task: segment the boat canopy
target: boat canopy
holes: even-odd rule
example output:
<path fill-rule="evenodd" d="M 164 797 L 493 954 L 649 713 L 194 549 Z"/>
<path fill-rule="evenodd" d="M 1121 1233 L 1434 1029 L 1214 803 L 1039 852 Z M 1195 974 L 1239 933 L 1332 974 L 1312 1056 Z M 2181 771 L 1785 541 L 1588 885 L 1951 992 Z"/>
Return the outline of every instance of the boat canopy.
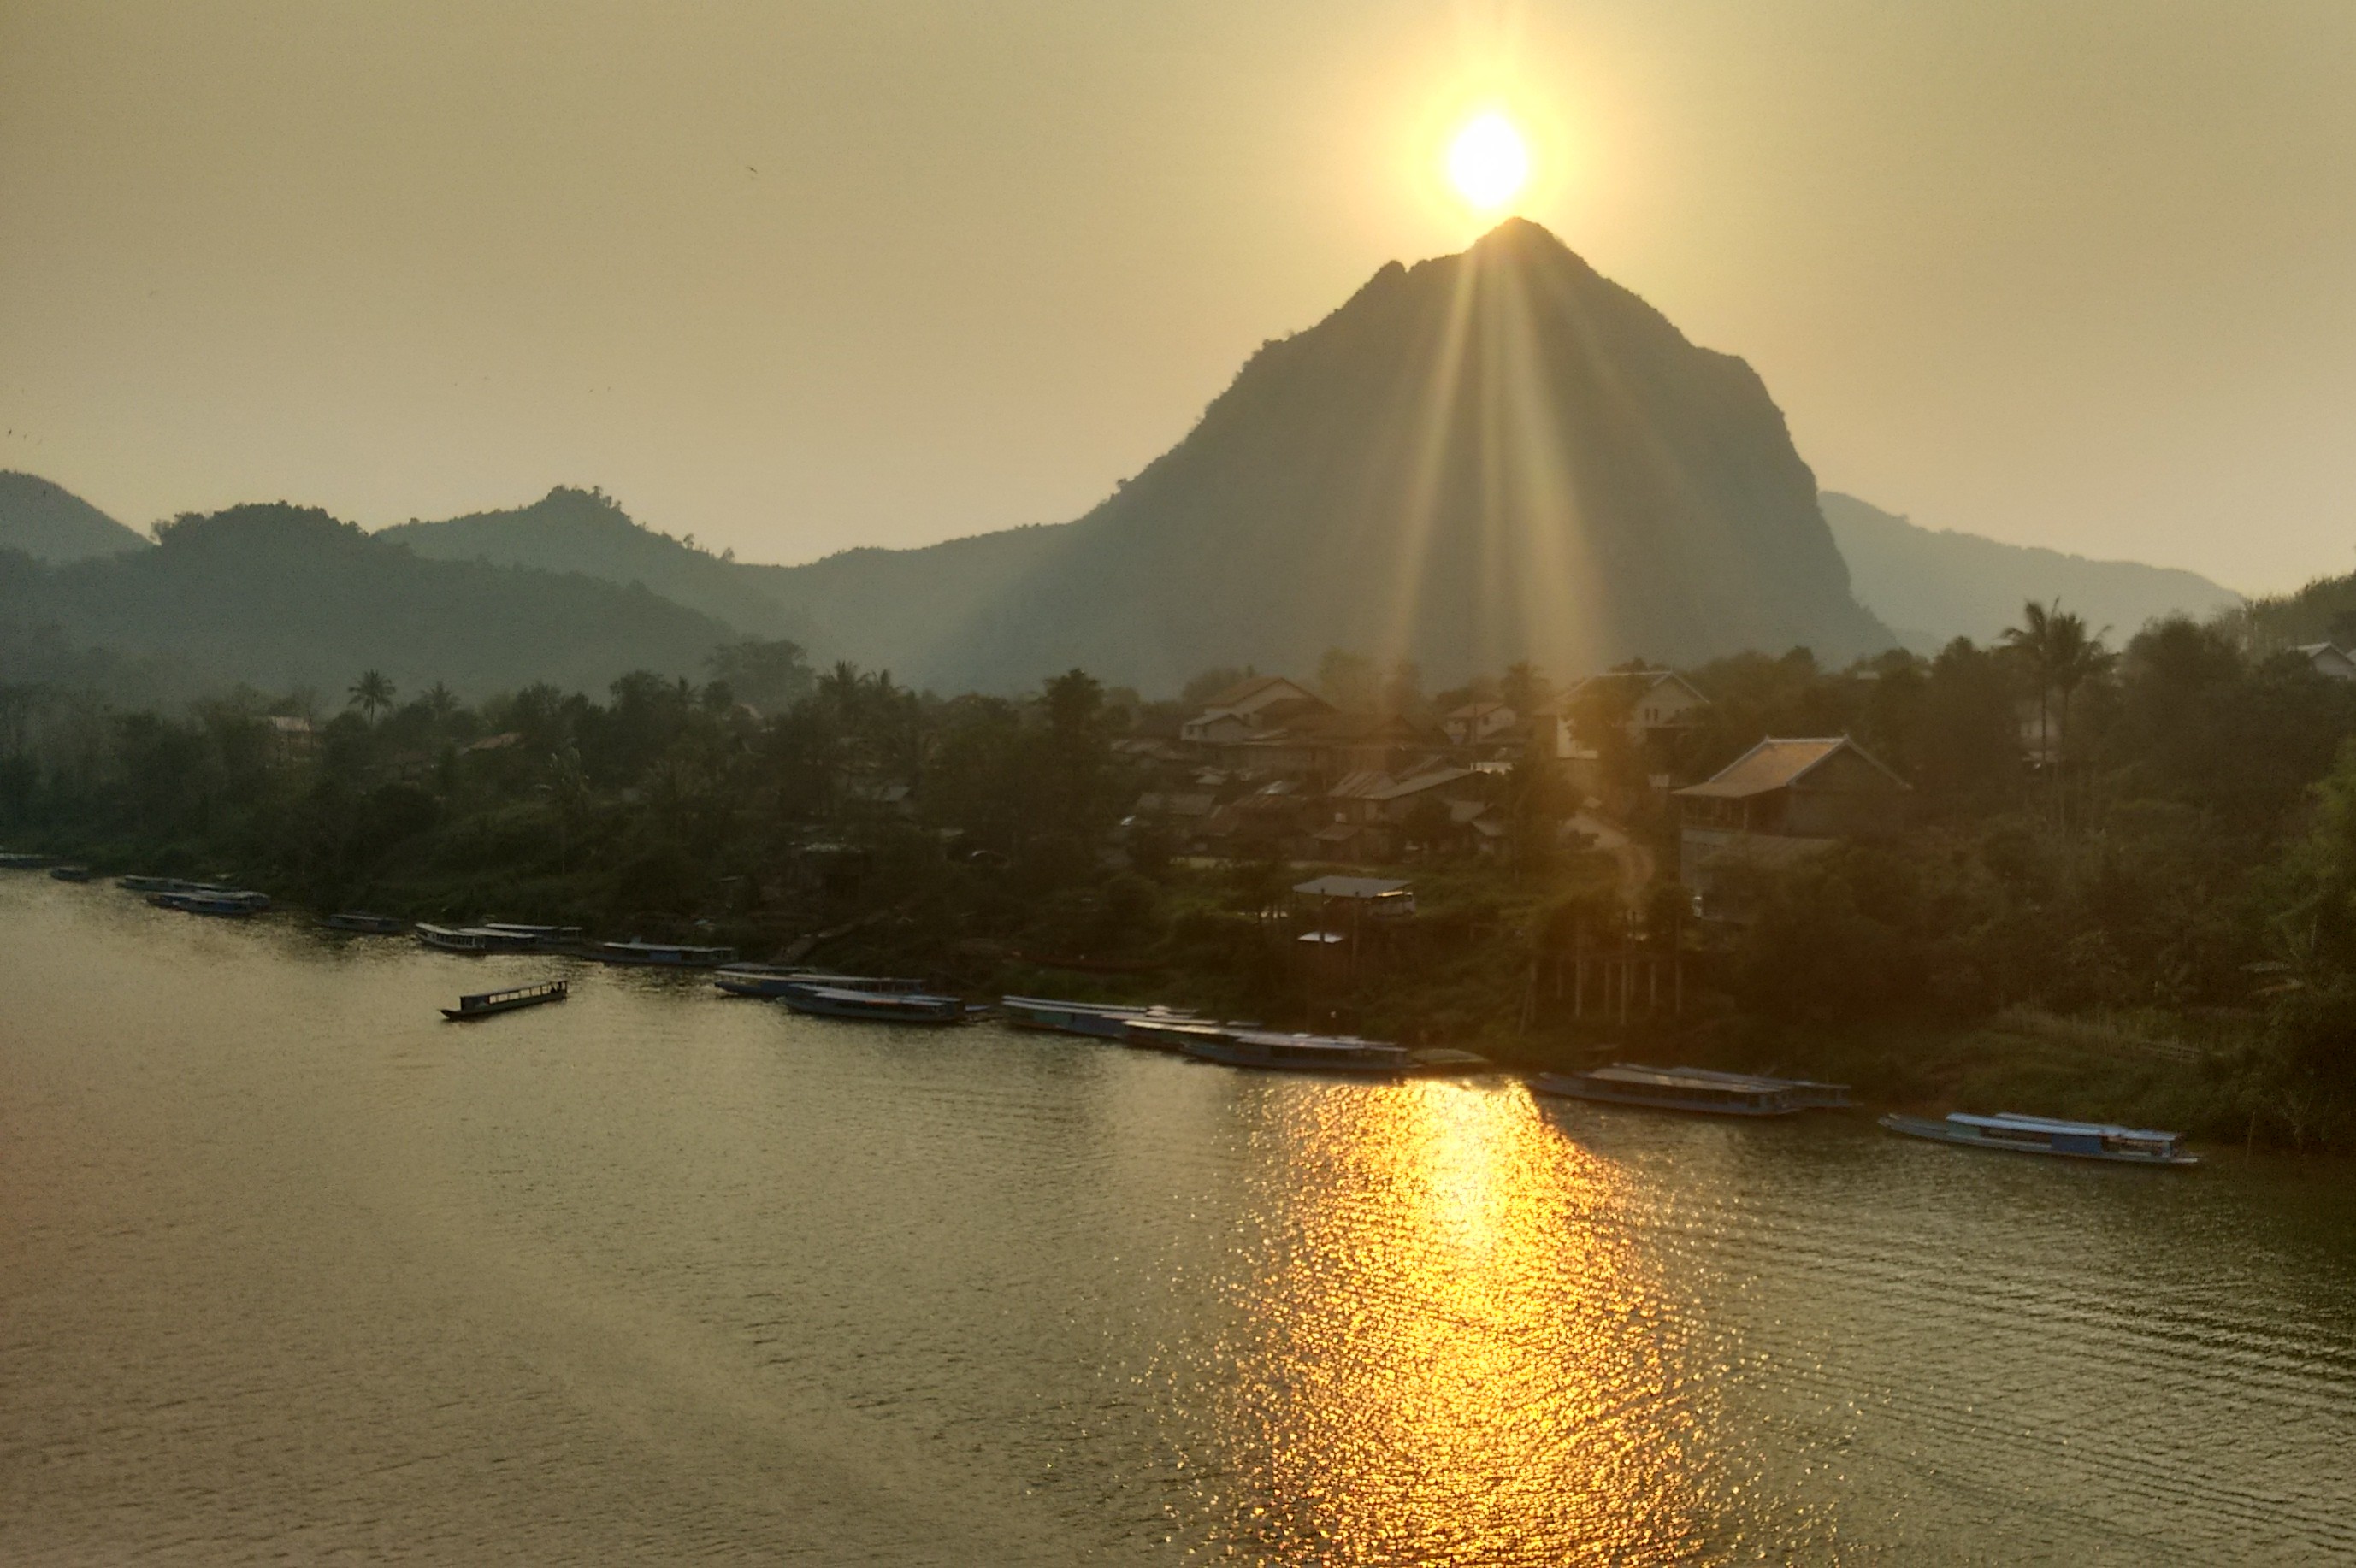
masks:
<path fill-rule="evenodd" d="M 1999 1132 L 2023 1132 L 2170 1143 L 2180 1140 L 2181 1133 L 2151 1129 L 2135 1129 L 2116 1125 L 2086 1123 L 2008 1113 L 1988 1116 L 1952 1112 L 1946 1119 L 1949 1123 Z"/>

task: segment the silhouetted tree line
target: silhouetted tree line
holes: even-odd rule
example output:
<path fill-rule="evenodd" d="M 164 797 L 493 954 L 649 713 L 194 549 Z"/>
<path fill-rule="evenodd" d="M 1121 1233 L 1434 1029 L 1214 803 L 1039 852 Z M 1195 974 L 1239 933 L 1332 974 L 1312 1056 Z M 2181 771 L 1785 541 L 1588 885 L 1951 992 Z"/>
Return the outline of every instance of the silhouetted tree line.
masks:
<path fill-rule="evenodd" d="M 627 674 L 598 699 L 541 684 L 477 704 L 364 674 L 338 701 L 241 690 L 177 713 L 121 712 L 59 687 L 0 688 L 0 834 L 130 869 L 240 876 L 326 906 L 375 904 L 414 916 L 562 918 L 611 930 L 713 925 L 751 946 L 820 927 L 866 930 L 904 955 L 980 948 L 1153 958 L 1174 971 L 1238 976 L 1237 1002 L 1276 1008 L 1289 993 L 1282 959 L 1253 925 L 1291 871 L 1265 856 L 1213 876 L 1174 872 L 1166 829 L 1123 816 L 1146 782 L 1113 743 L 1141 709 L 1075 669 L 1024 699 L 925 695 L 846 664 L 813 671 L 790 643 L 723 648 L 704 683 Z M 2059 609 L 2037 608 L 1997 646 L 1958 640 L 1930 658 L 1900 652 L 1832 671 L 1804 652 L 1725 658 L 1687 673 L 1710 699 L 1668 763 L 1682 778 L 1706 777 L 1765 735 L 1850 735 L 1913 785 L 1912 829 L 1750 874 L 1751 922 L 1720 931 L 1708 974 L 1743 1020 L 1786 1032 L 1894 1026 L 1962 1029 L 2017 1008 L 2239 1041 L 2219 1104 L 2293 1142 L 2351 1124 L 2356 1071 L 2356 685 L 2325 679 L 2297 655 L 2252 652 L 2230 621 L 2156 623 L 2118 649 Z M 1366 982 L 1387 1017 L 1474 1030 L 1484 1009 L 1531 1016 L 1521 978 L 1535 955 L 1622 917 L 1608 865 L 1573 852 L 1452 873 L 1468 891 L 1423 923 L 1462 937 L 1409 949 Z M 1663 760 L 1636 754 L 1610 712 L 1572 716 L 1665 869 L 1676 865 L 1675 820 L 1644 780 Z M 1571 806 L 1542 746 L 1513 775 L 1516 843 L 1544 844 Z M 1422 704 L 1411 675 L 1338 660 L 1323 674 L 1366 703 Z M 1653 940 L 1701 929 L 1665 890 L 1638 919 Z M 1465 689 L 1549 701 L 1542 676 L 1524 667 Z"/>

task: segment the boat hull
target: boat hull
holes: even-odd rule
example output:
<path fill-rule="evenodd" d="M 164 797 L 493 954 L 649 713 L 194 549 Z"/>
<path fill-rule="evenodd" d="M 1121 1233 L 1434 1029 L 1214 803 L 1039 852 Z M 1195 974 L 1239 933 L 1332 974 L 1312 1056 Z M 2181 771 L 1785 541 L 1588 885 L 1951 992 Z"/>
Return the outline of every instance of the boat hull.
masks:
<path fill-rule="evenodd" d="M 1981 1136 L 1975 1129 L 1956 1127 L 1947 1123 L 1893 1114 L 1879 1117 L 1879 1125 L 1889 1131 L 1930 1141 L 1993 1152 L 2102 1162 L 2181 1168 L 2199 1165 L 2200 1157 L 2181 1151 L 2164 1155 L 2122 1150 L 2051 1147 Z"/>
<path fill-rule="evenodd" d="M 1669 1093 L 1653 1094 L 1551 1074 L 1540 1074 L 1528 1083 L 1533 1092 L 1555 1097 L 1701 1115 L 1752 1118 L 1794 1115 L 1804 1106 L 1789 1100 L 1762 1103 L 1706 1100 Z"/>
<path fill-rule="evenodd" d="M 565 983 L 558 982 L 548 987 L 510 994 L 495 993 L 480 997 L 462 997 L 460 1007 L 441 1008 L 445 1019 L 451 1021 L 474 1021 L 534 1007 L 565 1001 L 570 994 Z"/>
<path fill-rule="evenodd" d="M 830 995 L 806 991 L 787 991 L 778 997 L 789 1008 L 800 1014 L 855 1021 L 938 1027 L 963 1023 L 970 1016 L 962 999 L 868 993 Z"/>

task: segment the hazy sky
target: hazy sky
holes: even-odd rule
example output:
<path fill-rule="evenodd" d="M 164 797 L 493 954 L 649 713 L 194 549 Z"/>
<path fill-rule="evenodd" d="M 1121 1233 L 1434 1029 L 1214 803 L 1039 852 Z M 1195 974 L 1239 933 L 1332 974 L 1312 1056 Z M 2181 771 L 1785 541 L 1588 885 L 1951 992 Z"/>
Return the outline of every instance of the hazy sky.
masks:
<path fill-rule="evenodd" d="M 1823 482 L 1935 526 L 2195 568 L 2254 589 L 2356 566 L 2356 4 L 1738 0 L 1498 6 L 1355 0 L 978 0 L 972 4 L 128 4 L 0 2 L 0 465 L 46 474 L 132 523 L 246 499 L 296 498 L 370 525 L 529 501 L 557 482 L 604 485 L 645 521 L 763 560 L 799 560 L 854 543 L 906 544 L 1077 514 L 1178 438 L 1260 340 L 1311 325 L 1385 261 L 1458 250 L 1482 227 L 1437 178 L 1445 133 L 1479 102 L 1501 101 L 1537 141 L 1538 177 L 1523 208 L 1702 341 L 1758 367 Z"/>

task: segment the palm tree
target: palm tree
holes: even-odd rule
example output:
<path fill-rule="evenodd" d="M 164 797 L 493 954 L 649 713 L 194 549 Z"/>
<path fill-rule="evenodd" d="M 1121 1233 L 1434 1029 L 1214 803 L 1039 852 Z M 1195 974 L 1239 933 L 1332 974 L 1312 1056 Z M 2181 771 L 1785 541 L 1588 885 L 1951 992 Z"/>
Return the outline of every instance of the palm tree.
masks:
<path fill-rule="evenodd" d="M 380 712 L 389 710 L 393 705 L 396 688 L 391 681 L 377 670 L 371 669 L 365 672 L 357 683 L 350 688 L 348 706 L 359 708 L 365 720 L 372 724 Z"/>
<path fill-rule="evenodd" d="M 2062 611 L 2057 599 L 2051 606 L 2031 601 L 2025 603 L 2021 625 L 2006 629 L 2001 639 L 2029 665 L 2038 687 L 2040 747 L 2048 752 L 2050 785 L 2054 797 L 2057 823 L 2062 822 L 2064 755 L 2071 698 L 2079 688 L 2108 669 L 2115 656 L 2104 645 L 2104 632 L 2089 633 L 2083 616 Z M 2059 698 L 2058 715 L 2052 709 L 2052 699 Z"/>
<path fill-rule="evenodd" d="M 422 695 L 421 701 L 438 726 L 445 722 L 459 706 L 458 698 L 442 681 L 438 680 Z"/>

